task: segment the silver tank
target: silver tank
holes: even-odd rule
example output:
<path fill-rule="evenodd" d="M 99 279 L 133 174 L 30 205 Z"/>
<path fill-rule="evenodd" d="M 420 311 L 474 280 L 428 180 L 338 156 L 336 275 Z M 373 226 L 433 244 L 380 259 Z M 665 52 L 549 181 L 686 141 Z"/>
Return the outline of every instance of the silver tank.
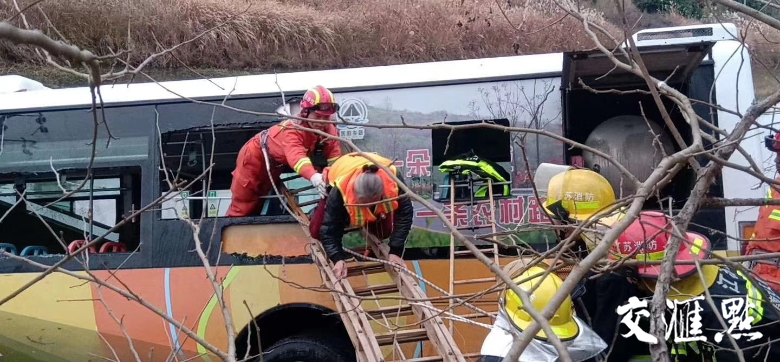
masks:
<path fill-rule="evenodd" d="M 659 139 L 667 155 L 672 154 L 674 151 L 671 137 L 655 122 L 651 120 L 647 122 L 642 116 L 622 115 L 611 118 L 597 126 L 589 135 L 585 144 L 610 156 L 625 167 L 641 181 L 646 180 L 663 157 L 657 143 L 653 143 L 654 136 L 649 132 L 648 122 L 656 135 L 660 135 Z M 609 181 L 614 190 L 616 198 L 621 198 L 636 193 L 636 187 L 630 183 L 614 165 L 608 162 L 602 157 L 587 151 L 583 151 L 583 155 L 585 166 L 596 170 Z"/>

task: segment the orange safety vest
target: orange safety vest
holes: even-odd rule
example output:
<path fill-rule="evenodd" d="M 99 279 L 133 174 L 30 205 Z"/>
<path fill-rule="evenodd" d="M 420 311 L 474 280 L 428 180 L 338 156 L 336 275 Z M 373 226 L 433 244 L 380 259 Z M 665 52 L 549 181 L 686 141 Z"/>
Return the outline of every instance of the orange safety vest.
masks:
<path fill-rule="evenodd" d="M 748 249 L 752 249 L 757 248 L 773 252 L 780 252 L 780 206 L 775 205 L 760 206 L 759 215 L 755 226 L 755 230 L 748 245 Z M 780 193 L 774 192 L 770 186 L 767 195 L 767 199 L 780 199 Z"/>
<path fill-rule="evenodd" d="M 350 216 L 350 222 L 352 227 L 361 227 L 368 223 L 375 222 L 379 216 L 383 218 L 399 208 L 397 199 L 399 192 L 398 184 L 381 168 L 377 173 L 384 185 L 384 197 L 387 201 L 371 206 L 355 206 L 358 202 L 353 186 L 359 175 L 363 173 L 363 165 L 374 163 L 356 153 L 350 153 L 341 157 L 332 164 L 325 173 L 326 181 L 330 185 L 338 188 L 342 195 L 345 205 Z M 371 157 L 390 169 L 397 175 L 397 170 L 391 160 L 371 153 Z"/>
<path fill-rule="evenodd" d="M 761 253 L 771 253 L 780 252 L 780 206 L 774 205 L 760 206 L 758 220 L 755 225 L 755 230 L 748 243 L 745 254 L 749 255 Z M 753 269 L 754 272 L 763 279 L 767 280 L 769 285 L 775 290 L 780 291 L 780 269 L 776 266 L 763 263 L 756 263 Z M 780 199 L 780 194 L 769 187 L 767 199 Z"/>

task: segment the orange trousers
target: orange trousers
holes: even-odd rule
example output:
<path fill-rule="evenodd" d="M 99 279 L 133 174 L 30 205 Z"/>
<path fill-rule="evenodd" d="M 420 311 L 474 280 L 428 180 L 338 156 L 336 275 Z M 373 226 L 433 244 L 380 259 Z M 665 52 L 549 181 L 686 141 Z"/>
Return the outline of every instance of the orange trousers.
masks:
<path fill-rule="evenodd" d="M 753 265 L 752 270 L 756 276 L 762 279 L 774 290 L 780 294 L 780 269 L 777 264 L 774 263 L 774 258 L 766 261 L 756 261 Z M 751 241 L 748 245 L 745 255 L 753 255 L 767 253 L 774 253 L 777 247 L 766 242 Z M 766 246 L 766 249 L 762 248 L 761 246 Z"/>
<path fill-rule="evenodd" d="M 260 133 L 245 143 L 239 152 L 236 162 L 236 168 L 232 173 L 233 177 L 231 186 L 232 198 L 227 214 L 228 217 L 241 217 L 259 214 L 266 200 L 260 197 L 267 196 L 273 188 L 262 150 Z M 281 184 L 280 179 L 281 167 L 271 167 L 271 175 L 278 188 Z"/>

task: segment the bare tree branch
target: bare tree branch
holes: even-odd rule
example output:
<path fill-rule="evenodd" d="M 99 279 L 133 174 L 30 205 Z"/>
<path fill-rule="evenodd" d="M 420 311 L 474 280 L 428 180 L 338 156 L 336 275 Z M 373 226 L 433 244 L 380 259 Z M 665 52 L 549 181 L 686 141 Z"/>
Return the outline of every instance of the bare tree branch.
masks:
<path fill-rule="evenodd" d="M 5 21 L 0 21 L 0 39 L 5 39 L 15 44 L 33 45 L 47 51 L 48 53 L 66 58 L 76 64 L 84 64 L 90 71 L 91 81 L 95 85 L 99 85 L 100 79 L 100 63 L 96 55 L 88 50 L 82 50 L 75 46 L 55 41 L 50 38 L 38 30 L 30 30 L 20 29 Z"/>
<path fill-rule="evenodd" d="M 780 30 L 780 20 L 774 18 L 770 16 L 743 4 L 741 4 L 731 0 L 713 0 L 713 1 L 726 7 L 749 16 L 766 24 L 771 26 L 776 29 Z"/>
<path fill-rule="evenodd" d="M 663 318 L 663 310 L 668 293 L 674 267 L 674 262 L 677 258 L 682 238 L 674 236 L 668 245 L 655 291 L 652 301 L 652 309 L 654 310 L 651 321 L 651 333 L 662 341 L 664 340 L 665 328 Z M 711 161 L 697 173 L 697 181 L 688 199 L 680 212 L 676 217 L 676 226 L 681 230 L 687 230 L 687 226 L 694 213 L 699 207 L 701 200 L 709 188 L 711 182 L 724 166 L 716 162 Z M 722 159 L 728 159 L 735 150 L 736 146 L 746 133 L 753 122 L 770 107 L 780 101 L 780 90 L 769 97 L 753 105 L 746 111 L 745 116 L 736 126 L 730 135 L 726 138 L 726 142 L 731 144 L 717 151 L 715 157 Z M 666 360 L 666 343 L 659 343 L 651 346 L 654 361 Z"/>
<path fill-rule="evenodd" d="M 703 198 L 700 203 L 700 207 L 705 208 L 737 207 L 758 206 L 776 206 L 780 205 L 780 200 L 763 198 L 757 199 L 751 199 L 733 198 L 729 199 L 725 198 Z"/>

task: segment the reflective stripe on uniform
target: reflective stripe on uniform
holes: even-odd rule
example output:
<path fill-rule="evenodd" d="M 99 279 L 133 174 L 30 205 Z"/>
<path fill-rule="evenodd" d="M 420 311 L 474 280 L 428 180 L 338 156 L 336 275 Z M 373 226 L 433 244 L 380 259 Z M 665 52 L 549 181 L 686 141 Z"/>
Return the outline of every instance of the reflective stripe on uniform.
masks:
<path fill-rule="evenodd" d="M 753 307 L 748 309 L 748 315 L 754 318 L 752 325 L 758 324 L 762 320 L 764 312 L 762 294 L 749 279 L 742 272 L 738 270 L 736 273 L 746 281 L 746 287 L 749 299 L 754 305 Z"/>
<path fill-rule="evenodd" d="M 300 173 L 301 168 L 308 164 L 312 164 L 312 163 L 310 159 L 310 158 L 306 157 L 299 159 L 299 160 L 295 165 L 294 170 L 296 173 Z"/>
<path fill-rule="evenodd" d="M 769 219 L 777 221 L 780 221 L 780 210 L 774 210 L 770 213 L 769 218 Z"/>
<path fill-rule="evenodd" d="M 698 349 L 697 343 L 693 342 L 688 342 L 687 345 L 692 349 L 694 353 L 699 354 L 700 354 L 699 347 Z"/>
<path fill-rule="evenodd" d="M 684 344 L 676 344 L 671 347 L 670 352 L 672 355 L 676 355 L 687 356 L 687 349 Z"/>

